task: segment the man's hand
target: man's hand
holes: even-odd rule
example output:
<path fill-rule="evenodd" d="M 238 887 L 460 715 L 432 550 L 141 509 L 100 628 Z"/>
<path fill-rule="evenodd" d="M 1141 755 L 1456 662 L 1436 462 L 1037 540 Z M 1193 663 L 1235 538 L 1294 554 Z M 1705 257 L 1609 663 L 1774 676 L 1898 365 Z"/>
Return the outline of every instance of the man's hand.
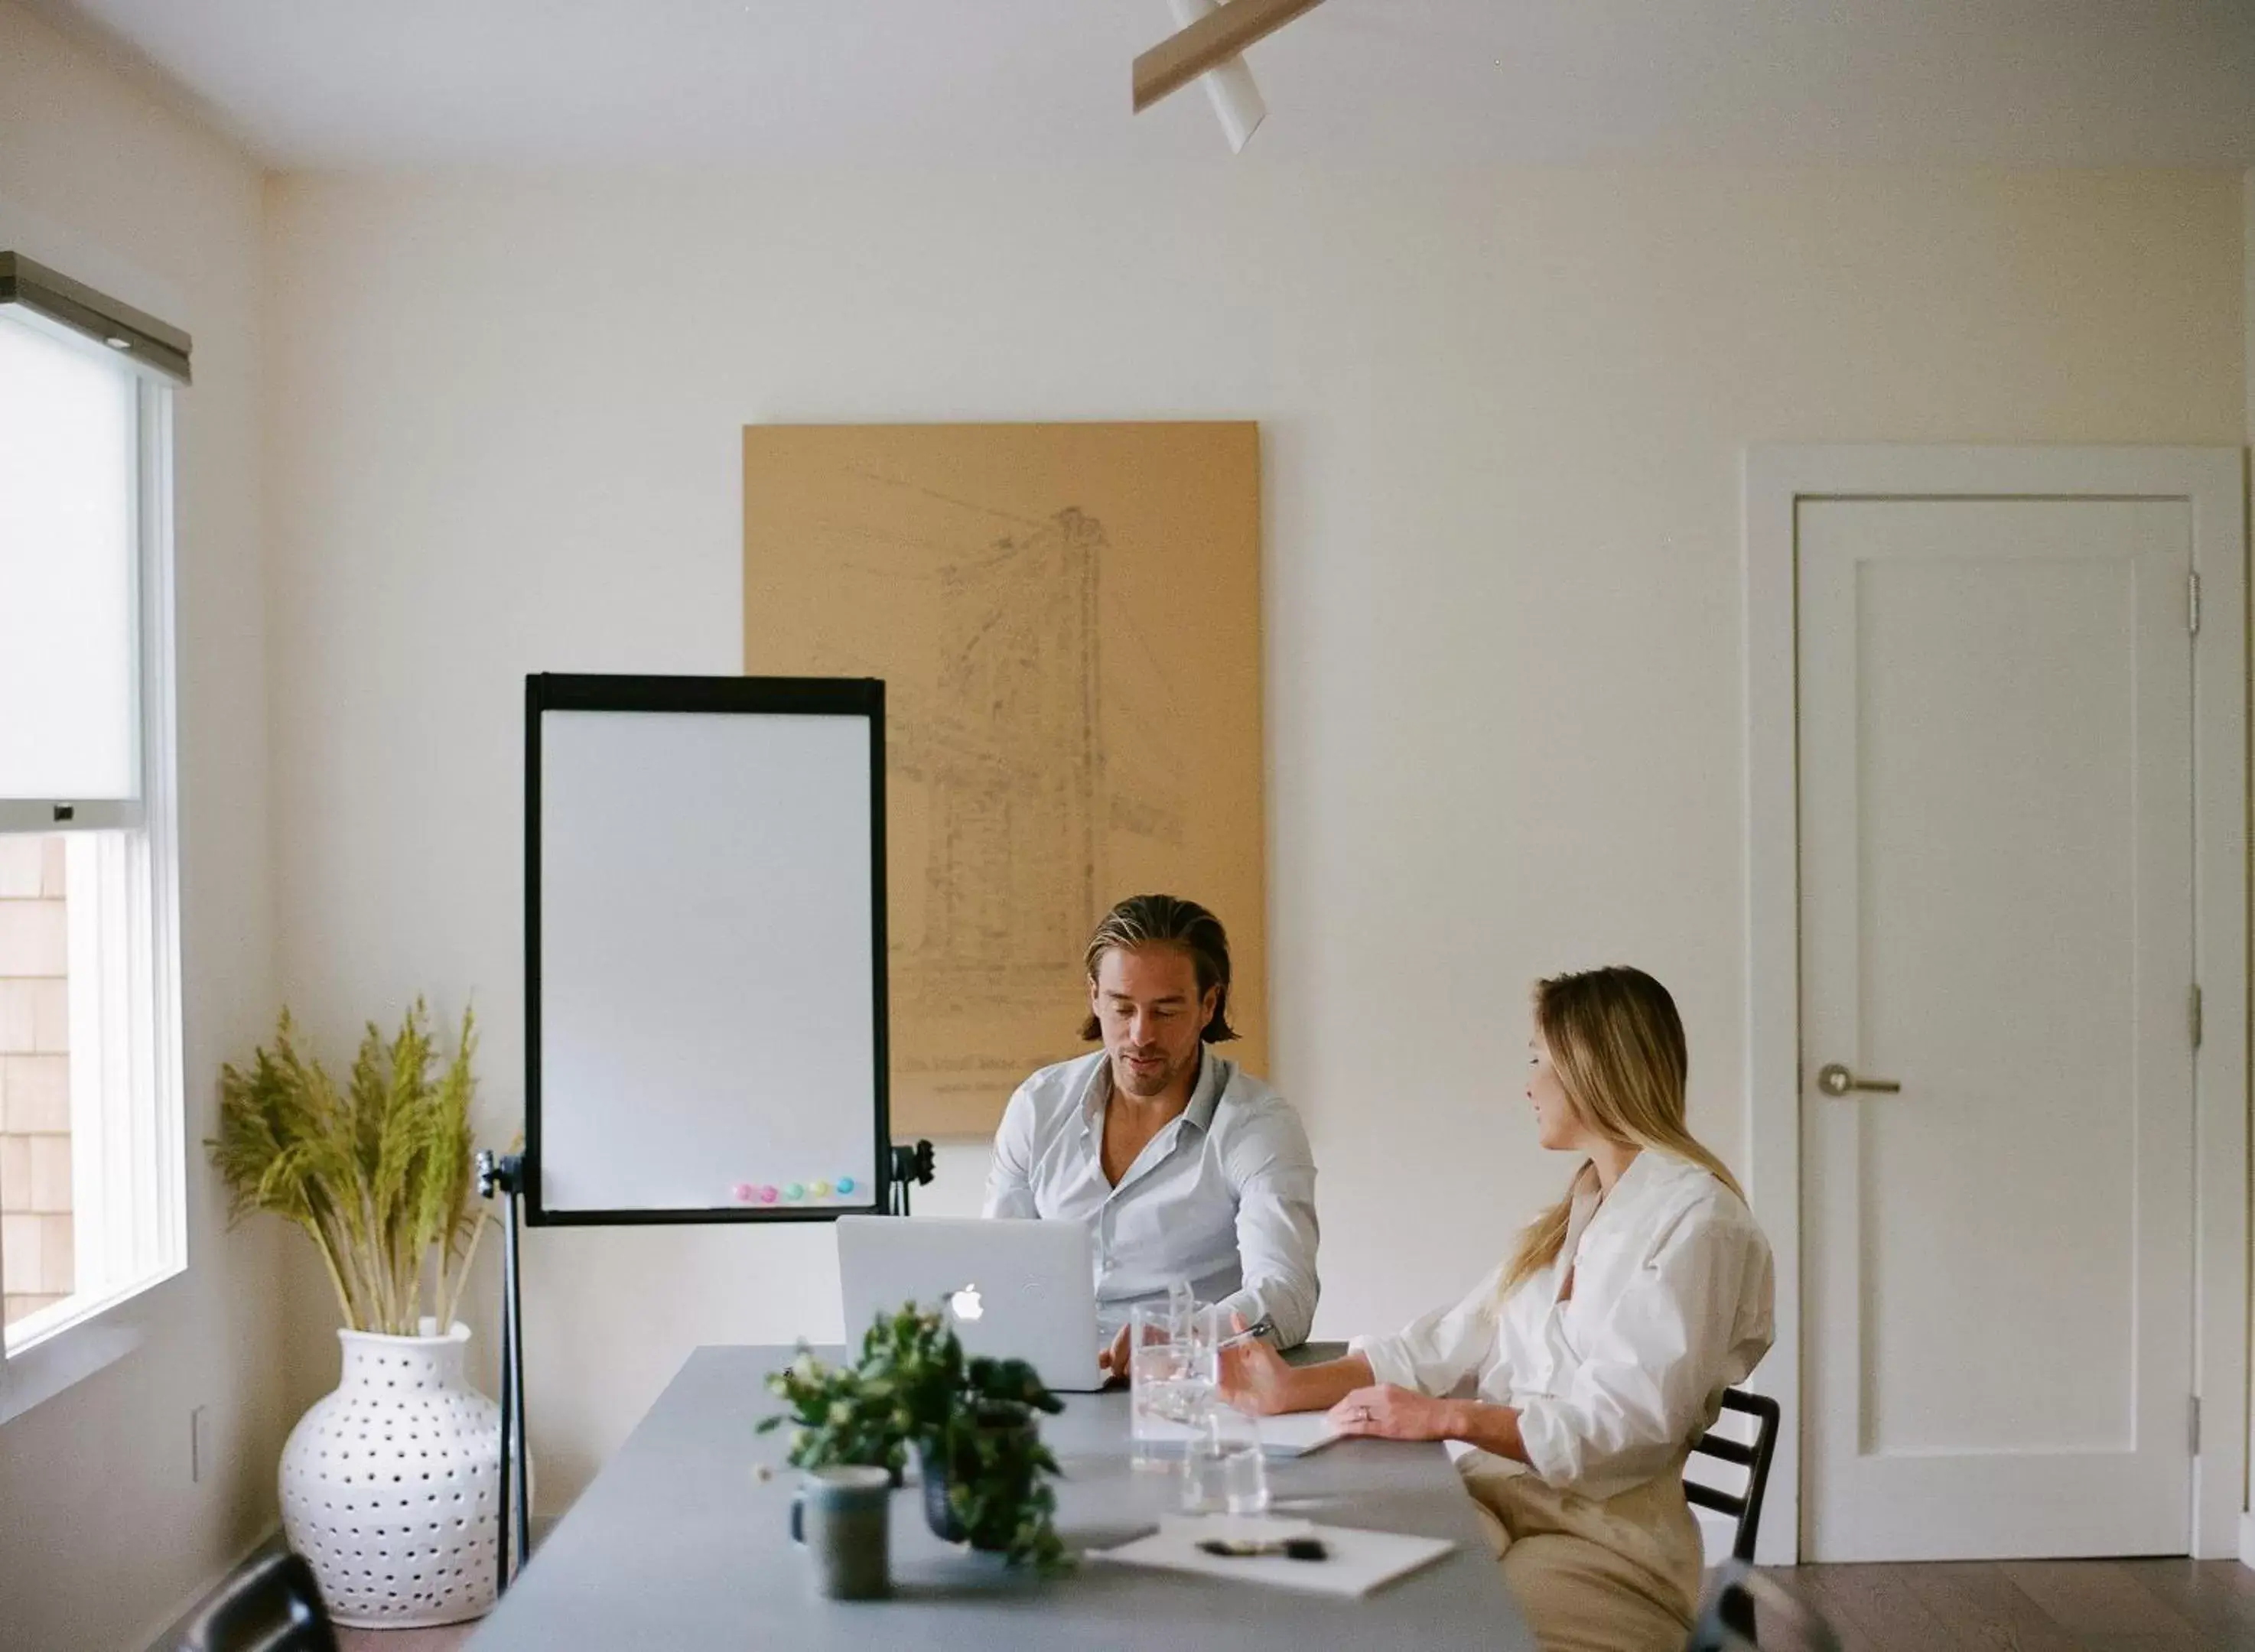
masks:
<path fill-rule="evenodd" d="M 1256 1337 L 1222 1349 L 1219 1356 L 1218 1388 L 1220 1398 L 1235 1409 L 1250 1415 L 1273 1415 L 1292 1409 L 1290 1388 L 1292 1368 L 1266 1340 Z M 1232 1314 L 1233 1332 L 1241 1333 L 1247 1328 L 1241 1314 Z"/>
<path fill-rule="evenodd" d="M 1331 1427 L 1338 1435 L 1411 1441 L 1436 1440 L 1453 1438 L 1451 1404 L 1393 1384 L 1359 1388 L 1338 1402 L 1329 1413 Z"/>
<path fill-rule="evenodd" d="M 1123 1326 L 1108 1347 L 1099 1351 L 1099 1367 L 1112 1381 L 1125 1381 L 1128 1375 L 1128 1353 L 1131 1326 Z"/>

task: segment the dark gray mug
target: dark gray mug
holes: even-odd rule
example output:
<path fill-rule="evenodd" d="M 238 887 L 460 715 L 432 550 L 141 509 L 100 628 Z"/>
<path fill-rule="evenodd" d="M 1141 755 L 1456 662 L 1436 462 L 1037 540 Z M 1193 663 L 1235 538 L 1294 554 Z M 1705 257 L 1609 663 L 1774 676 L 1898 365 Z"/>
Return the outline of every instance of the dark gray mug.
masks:
<path fill-rule="evenodd" d="M 837 1466 L 807 1471 L 791 1506 L 790 1536 L 808 1551 L 811 1586 L 818 1596 L 841 1599 L 880 1599 L 889 1592 L 889 1510 L 892 1489 L 889 1471 L 881 1467 Z"/>

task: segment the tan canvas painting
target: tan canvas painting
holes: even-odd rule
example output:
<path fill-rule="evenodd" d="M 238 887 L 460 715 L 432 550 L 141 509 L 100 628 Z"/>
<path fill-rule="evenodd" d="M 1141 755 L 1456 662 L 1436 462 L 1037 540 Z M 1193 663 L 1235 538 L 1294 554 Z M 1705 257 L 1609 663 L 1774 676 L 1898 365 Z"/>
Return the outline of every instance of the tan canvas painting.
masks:
<path fill-rule="evenodd" d="M 893 1119 L 896 1135 L 987 1134 L 1029 1072 L 1091 1048 L 1076 1036 L 1086 1006 L 1081 953 L 1096 918 L 1125 895 L 1161 890 L 1204 901 L 1227 927 L 1233 960 L 1232 1056 L 1267 1072 L 1258 426 L 1249 423 L 752 426 L 745 430 L 745 667 L 748 673 L 876 676 L 887 683 L 888 851 Z"/>

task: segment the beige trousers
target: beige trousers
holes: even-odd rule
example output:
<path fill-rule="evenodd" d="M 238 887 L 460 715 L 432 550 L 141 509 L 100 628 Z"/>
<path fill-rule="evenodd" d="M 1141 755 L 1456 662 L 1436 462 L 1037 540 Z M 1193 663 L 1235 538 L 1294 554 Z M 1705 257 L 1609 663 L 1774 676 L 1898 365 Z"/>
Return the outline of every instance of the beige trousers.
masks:
<path fill-rule="evenodd" d="M 1700 1531 L 1682 1494 L 1681 1456 L 1647 1483 L 1601 1501 L 1551 1487 L 1521 1465 L 1477 1451 L 1459 1459 L 1458 1469 L 1484 1519 L 1507 1580 L 1544 1652 L 1681 1652 L 1693 1620 L 1704 1560 Z"/>

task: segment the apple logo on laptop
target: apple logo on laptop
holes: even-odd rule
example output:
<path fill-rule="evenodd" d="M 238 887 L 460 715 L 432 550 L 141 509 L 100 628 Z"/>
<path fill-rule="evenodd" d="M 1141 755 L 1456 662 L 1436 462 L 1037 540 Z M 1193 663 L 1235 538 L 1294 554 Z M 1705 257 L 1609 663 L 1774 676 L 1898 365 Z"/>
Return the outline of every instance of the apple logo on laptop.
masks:
<path fill-rule="evenodd" d="M 947 1299 L 951 1311 L 960 1321 L 969 1322 L 980 1319 L 984 1313 L 980 1288 L 973 1283 L 952 1294 Z"/>

